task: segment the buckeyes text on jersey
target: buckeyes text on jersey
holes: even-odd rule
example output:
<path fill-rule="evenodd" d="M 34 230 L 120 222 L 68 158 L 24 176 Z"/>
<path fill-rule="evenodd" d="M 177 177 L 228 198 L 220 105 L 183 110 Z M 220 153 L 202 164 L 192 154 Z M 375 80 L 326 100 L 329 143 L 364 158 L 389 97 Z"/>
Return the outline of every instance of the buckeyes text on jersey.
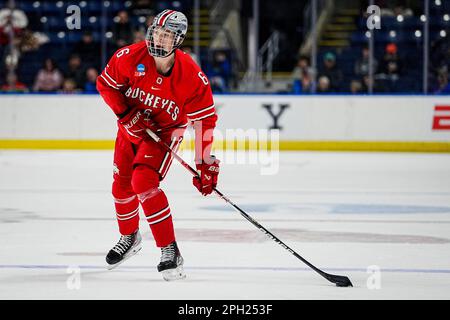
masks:
<path fill-rule="evenodd" d="M 162 129 L 187 126 L 188 121 L 200 120 L 215 115 L 214 101 L 208 79 L 191 57 L 180 50 L 175 50 L 175 63 L 169 75 L 165 76 L 157 72 L 154 58 L 149 53 L 145 41 L 119 49 L 112 57 L 100 77 L 102 84 L 116 90 L 122 94 L 117 95 L 112 92 L 109 101 L 110 106 L 116 114 L 125 113 L 124 105 L 130 108 L 137 107 Z"/>

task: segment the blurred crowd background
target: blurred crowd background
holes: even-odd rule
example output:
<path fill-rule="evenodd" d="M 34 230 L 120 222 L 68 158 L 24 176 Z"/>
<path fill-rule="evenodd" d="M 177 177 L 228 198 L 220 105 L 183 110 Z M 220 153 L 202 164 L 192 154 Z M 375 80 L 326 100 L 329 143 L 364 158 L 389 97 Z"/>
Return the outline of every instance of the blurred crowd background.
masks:
<path fill-rule="evenodd" d="M 190 21 L 188 35 L 181 49 L 190 54 L 208 76 L 215 93 L 253 92 L 295 94 L 450 94 L 449 77 L 450 51 L 450 0 L 375 0 L 369 1 L 325 0 L 303 1 L 281 0 L 189 0 L 167 1 L 142 0 L 122 1 L 26 1 L 0 1 L 0 92 L 38 92 L 72 94 L 96 93 L 95 80 L 111 55 L 120 47 L 144 40 L 146 30 L 157 13 L 168 8 L 184 12 Z M 369 30 L 367 24 L 369 4 L 376 4 L 380 9 L 380 29 Z M 67 27 L 74 24 L 72 5 L 79 7 L 80 25 L 74 29 Z"/>

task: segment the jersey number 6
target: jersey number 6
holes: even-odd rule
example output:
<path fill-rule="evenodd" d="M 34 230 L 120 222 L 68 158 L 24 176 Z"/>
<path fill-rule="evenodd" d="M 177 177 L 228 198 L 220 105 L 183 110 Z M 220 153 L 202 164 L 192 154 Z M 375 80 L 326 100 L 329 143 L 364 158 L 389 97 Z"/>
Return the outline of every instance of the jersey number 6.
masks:
<path fill-rule="evenodd" d="M 130 48 L 126 48 L 120 51 L 116 54 L 116 57 L 119 58 L 123 55 L 126 54 L 128 54 L 130 50 L 128 49 Z"/>
<path fill-rule="evenodd" d="M 199 72 L 198 75 L 201 80 L 202 80 L 205 85 L 208 85 L 209 83 L 207 77 L 201 72 Z"/>

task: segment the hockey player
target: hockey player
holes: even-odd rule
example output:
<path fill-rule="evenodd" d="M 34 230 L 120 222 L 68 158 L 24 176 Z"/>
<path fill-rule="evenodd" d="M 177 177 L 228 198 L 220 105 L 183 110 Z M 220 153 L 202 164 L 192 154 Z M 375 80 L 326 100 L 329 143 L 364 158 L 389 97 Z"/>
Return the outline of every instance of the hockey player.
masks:
<path fill-rule="evenodd" d="M 133 255 L 141 249 L 141 237 L 139 231 L 139 205 L 140 203 L 155 240 L 157 247 L 161 248 L 161 260 L 156 268 L 166 281 L 184 278 L 183 260 L 176 242 L 170 207 L 164 191 L 160 187 L 160 182 L 165 178 L 173 160 L 171 154 L 167 152 L 149 137 L 145 130 L 149 128 L 176 151 L 181 143 L 184 131 L 189 124 L 193 124 L 195 132 L 195 161 L 199 176 L 192 179 L 194 186 L 204 195 L 210 194 L 217 183 L 220 162 L 210 154 L 213 137 L 212 133 L 217 119 L 211 89 L 207 78 L 190 56 L 178 49 L 184 40 L 188 26 L 187 19 L 183 13 L 171 10 L 165 10 L 157 15 L 147 32 L 146 40 L 120 49 L 113 55 L 106 67 L 97 80 L 97 88 L 104 100 L 117 116 L 118 131 L 115 145 L 112 193 L 114 199 L 117 219 L 121 236 L 119 241 L 109 252 L 105 258 L 111 270 Z"/>

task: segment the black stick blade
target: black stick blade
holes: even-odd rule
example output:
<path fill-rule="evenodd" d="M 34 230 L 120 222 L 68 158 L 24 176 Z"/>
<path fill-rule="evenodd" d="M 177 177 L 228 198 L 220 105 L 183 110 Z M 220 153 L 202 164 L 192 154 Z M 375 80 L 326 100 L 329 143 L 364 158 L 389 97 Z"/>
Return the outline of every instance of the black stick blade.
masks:
<path fill-rule="evenodd" d="M 353 287 L 353 286 L 349 278 L 345 276 L 335 275 L 330 274 L 326 274 L 326 276 L 325 276 L 329 281 L 334 283 L 339 287 Z"/>

